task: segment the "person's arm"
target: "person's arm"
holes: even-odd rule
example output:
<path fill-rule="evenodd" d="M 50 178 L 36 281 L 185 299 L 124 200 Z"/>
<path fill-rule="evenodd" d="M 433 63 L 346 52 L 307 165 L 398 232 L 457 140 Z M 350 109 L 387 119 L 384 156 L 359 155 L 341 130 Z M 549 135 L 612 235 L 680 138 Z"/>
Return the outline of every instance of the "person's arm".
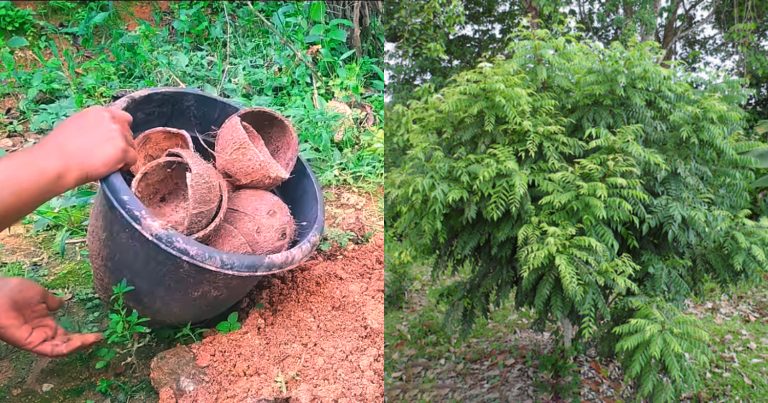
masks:
<path fill-rule="evenodd" d="M 129 167 L 135 163 L 136 155 L 130 128 L 131 116 L 123 111 L 101 107 L 91 107 L 76 114 L 61 123 L 47 136 L 36 145 L 0 158 L 0 231 L 8 227 L 49 199 L 69 189 L 101 178 L 124 167 Z M 21 278 L 0 278 L 0 339 L 12 345 L 41 355 L 54 357 L 66 355 L 102 340 L 102 334 L 70 334 L 56 323 L 51 313 L 59 309 L 64 302 L 33 281 Z"/>
<path fill-rule="evenodd" d="M 132 118 L 128 113 L 115 109 L 100 107 L 91 107 L 80 112 L 65 120 L 35 146 L 15 152 L 0 158 L 0 230 L 5 229 L 51 198 L 79 185 L 99 179 L 126 166 L 132 165 L 136 160 L 130 125 Z"/>

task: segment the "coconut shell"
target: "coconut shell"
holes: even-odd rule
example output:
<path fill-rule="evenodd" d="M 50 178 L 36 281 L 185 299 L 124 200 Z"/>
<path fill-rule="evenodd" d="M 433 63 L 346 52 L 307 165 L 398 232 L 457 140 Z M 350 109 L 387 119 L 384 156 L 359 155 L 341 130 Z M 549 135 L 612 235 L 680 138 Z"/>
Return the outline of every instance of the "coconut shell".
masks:
<path fill-rule="evenodd" d="M 288 207 L 280 198 L 265 190 L 253 189 L 241 189 L 232 194 L 229 201 L 229 206 L 223 222 L 211 236 L 210 246 L 227 251 L 244 250 L 241 240 L 245 240 L 251 254 L 264 255 L 286 251 L 295 237 L 295 223 Z M 235 231 L 237 235 L 229 233 Z"/>
<path fill-rule="evenodd" d="M 295 130 L 289 121 L 278 113 L 265 108 L 254 108 L 243 110 L 229 117 L 222 125 L 217 135 L 215 147 L 217 168 L 228 176 L 235 186 L 264 189 L 272 189 L 287 179 L 294 167 L 298 154 L 298 137 Z"/>
<path fill-rule="evenodd" d="M 184 230 L 187 235 L 192 234 L 195 238 L 206 237 L 212 230 L 211 225 L 216 226 L 215 218 L 224 219 L 221 217 L 217 217 L 222 201 L 227 194 L 226 185 L 222 176 L 213 166 L 204 160 L 192 150 L 180 149 L 172 149 L 167 151 L 164 157 L 181 158 L 188 167 L 187 183 L 189 196 L 187 221 Z"/>
<path fill-rule="evenodd" d="M 217 228 L 210 238 L 208 245 L 222 251 L 241 254 L 252 254 L 253 252 L 245 239 L 238 230 L 226 223 L 221 223 Z"/>
<path fill-rule="evenodd" d="M 170 227 L 180 232 L 184 232 L 187 220 L 189 199 L 187 184 L 187 166 L 182 158 L 159 158 L 145 165 L 137 174 L 132 183 L 132 190 L 137 197 L 147 208 L 152 216 L 163 222 Z"/>
<path fill-rule="evenodd" d="M 186 131 L 179 129 L 167 127 L 156 127 L 148 130 L 138 135 L 135 140 L 137 156 L 137 161 L 131 168 L 132 174 L 137 174 L 140 169 L 147 164 L 163 156 L 169 149 L 178 148 L 192 150 L 193 146 L 191 137 Z"/>

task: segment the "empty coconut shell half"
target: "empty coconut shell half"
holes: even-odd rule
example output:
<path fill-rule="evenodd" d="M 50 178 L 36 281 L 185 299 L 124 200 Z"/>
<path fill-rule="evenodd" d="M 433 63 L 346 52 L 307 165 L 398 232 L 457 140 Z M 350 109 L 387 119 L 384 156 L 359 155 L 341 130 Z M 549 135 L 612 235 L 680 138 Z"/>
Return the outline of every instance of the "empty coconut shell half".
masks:
<path fill-rule="evenodd" d="M 136 137 L 135 141 L 137 156 L 137 161 L 131 168 L 131 172 L 135 175 L 147 164 L 163 156 L 169 150 L 175 148 L 193 150 L 193 146 L 191 136 L 184 130 L 167 127 L 156 127 L 143 132 Z"/>
<path fill-rule="evenodd" d="M 228 176 L 235 186 L 270 190 L 288 178 L 295 164 L 298 153 L 298 138 L 295 130 L 289 121 L 280 114 L 265 108 L 254 108 L 243 110 L 229 117 L 222 125 L 217 134 L 215 147 L 217 168 Z"/>
<path fill-rule="evenodd" d="M 197 240 L 206 241 L 212 232 L 222 221 L 227 209 L 230 191 L 228 183 L 215 167 L 203 159 L 193 151 L 184 149 L 170 149 L 165 156 L 172 158 L 177 157 L 183 159 L 190 168 L 193 183 L 197 183 L 197 191 L 190 192 L 190 205 L 192 206 L 188 230 L 192 233 L 192 237 Z M 204 222 L 209 223 L 195 233 L 191 231 L 202 226 Z M 210 180 L 215 181 L 215 186 L 210 186 Z M 213 219 L 209 218 L 213 211 Z M 213 191 L 209 194 L 204 192 Z"/>
<path fill-rule="evenodd" d="M 202 233 L 206 235 L 212 231 L 208 227 L 214 222 L 223 200 L 222 186 L 226 186 L 224 180 L 214 167 L 206 162 L 191 150 L 171 149 L 166 155 L 147 164 L 138 172 L 132 183 L 132 190 L 153 216 L 177 231 L 186 235 Z"/>
<path fill-rule="evenodd" d="M 236 191 L 230 196 L 229 203 L 223 222 L 211 233 L 209 246 L 225 251 L 235 253 L 265 255 L 277 253 L 287 250 L 295 236 L 296 226 L 289 208 L 280 198 L 268 191 L 257 189 L 242 189 Z"/>

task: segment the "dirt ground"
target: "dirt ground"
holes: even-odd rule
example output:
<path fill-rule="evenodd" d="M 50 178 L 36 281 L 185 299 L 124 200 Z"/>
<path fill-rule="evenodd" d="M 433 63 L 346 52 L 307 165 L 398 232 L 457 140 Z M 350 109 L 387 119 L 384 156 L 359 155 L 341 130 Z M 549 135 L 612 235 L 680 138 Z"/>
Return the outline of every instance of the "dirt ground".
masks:
<path fill-rule="evenodd" d="M 241 314 L 248 314 L 239 331 L 207 337 L 200 343 L 189 346 L 179 346 L 156 357 L 152 365 L 152 382 L 160 394 L 160 402 L 227 402 L 276 401 L 306 402 L 313 401 L 382 401 L 384 396 L 383 373 L 384 356 L 383 345 L 383 296 L 384 288 L 383 235 L 377 231 L 381 224 L 373 211 L 375 198 L 335 189 L 326 191 L 328 224 L 347 231 L 358 230 L 361 225 L 376 232 L 368 243 L 332 249 L 326 253 L 319 253 L 292 271 L 271 277 L 241 302 Z M 356 218 L 337 221 L 336 213 L 357 210 Z"/>

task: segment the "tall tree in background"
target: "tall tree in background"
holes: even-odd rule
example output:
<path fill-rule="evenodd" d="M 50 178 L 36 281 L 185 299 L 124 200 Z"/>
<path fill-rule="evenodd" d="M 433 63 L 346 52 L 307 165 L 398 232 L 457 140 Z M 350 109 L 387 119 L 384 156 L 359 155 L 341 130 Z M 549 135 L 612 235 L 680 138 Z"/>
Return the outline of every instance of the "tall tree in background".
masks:
<path fill-rule="evenodd" d="M 768 118 L 768 0 L 511 0 L 491 1 L 428 0 L 421 2 L 387 2 L 386 39 L 393 49 L 388 65 L 390 73 L 390 94 L 395 103 L 408 98 L 415 86 L 428 81 L 441 88 L 452 75 L 475 66 L 480 60 L 503 54 L 507 35 L 527 18 L 532 29 L 542 28 L 549 29 L 564 25 L 568 17 L 578 24 L 572 30 L 582 31 L 588 37 L 606 45 L 614 41 L 626 43 L 633 40 L 658 42 L 664 51 L 661 63 L 667 65 L 674 60 L 686 62 L 692 69 L 719 68 L 745 80 L 754 93 L 746 105 L 756 118 Z"/>

